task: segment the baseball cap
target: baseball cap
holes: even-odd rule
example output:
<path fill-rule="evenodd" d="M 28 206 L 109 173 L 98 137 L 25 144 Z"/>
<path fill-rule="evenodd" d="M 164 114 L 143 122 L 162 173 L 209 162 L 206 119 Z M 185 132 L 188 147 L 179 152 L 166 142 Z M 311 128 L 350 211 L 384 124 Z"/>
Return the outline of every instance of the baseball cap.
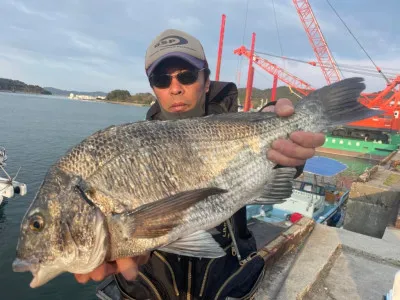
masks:
<path fill-rule="evenodd" d="M 202 45 L 196 38 L 182 31 L 172 29 L 168 29 L 164 31 L 154 39 L 146 51 L 145 66 L 147 76 L 150 76 L 154 70 L 164 59 L 172 57 L 177 57 L 182 59 L 194 66 L 195 68 L 200 69 L 208 67 L 208 65 Z"/>

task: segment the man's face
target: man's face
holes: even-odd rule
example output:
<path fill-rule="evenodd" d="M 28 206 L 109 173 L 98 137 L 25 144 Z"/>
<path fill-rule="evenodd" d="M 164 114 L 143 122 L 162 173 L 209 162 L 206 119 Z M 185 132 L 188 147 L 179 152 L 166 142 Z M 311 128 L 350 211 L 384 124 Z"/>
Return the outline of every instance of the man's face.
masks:
<path fill-rule="evenodd" d="M 209 90 L 210 80 L 205 81 L 204 71 L 199 72 L 197 80 L 191 84 L 183 84 L 173 75 L 186 71 L 194 71 L 193 67 L 188 63 L 180 59 L 170 58 L 161 63 L 153 73 L 156 75 L 168 74 L 174 76 L 169 87 L 163 88 L 158 88 L 153 85 L 153 90 L 157 98 L 159 103 L 165 111 L 172 113 L 179 113 L 188 111 L 194 108 L 196 104 Z"/>

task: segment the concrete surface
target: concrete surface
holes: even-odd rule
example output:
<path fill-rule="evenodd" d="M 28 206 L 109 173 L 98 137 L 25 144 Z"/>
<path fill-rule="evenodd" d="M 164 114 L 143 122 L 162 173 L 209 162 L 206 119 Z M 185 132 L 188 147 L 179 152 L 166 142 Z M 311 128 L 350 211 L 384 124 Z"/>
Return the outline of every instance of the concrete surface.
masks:
<path fill-rule="evenodd" d="M 346 206 L 346 215 L 343 227 L 348 230 L 368 235 L 382 239 L 386 226 L 396 224 L 400 201 L 400 193 L 396 177 L 400 180 L 400 173 L 387 170 L 382 169 L 377 171 L 368 182 L 353 182 Z"/>
<path fill-rule="evenodd" d="M 325 299 L 381 299 L 392 287 L 395 274 L 400 268 L 400 234 L 395 228 L 388 228 L 385 232 L 383 240 L 349 231 L 316 224 L 313 230 L 305 242 L 283 256 L 275 264 L 268 268 L 264 279 L 254 299 L 268 300 L 273 299 L 283 300 L 302 299 L 314 300 Z"/>
<path fill-rule="evenodd" d="M 391 265 L 381 263 L 344 251 L 339 255 L 330 271 L 325 278 L 323 278 L 314 286 L 312 290 L 304 299 L 316 300 L 323 299 L 374 299 L 382 299 L 382 296 L 388 292 L 392 288 L 394 276 L 398 269 Z"/>

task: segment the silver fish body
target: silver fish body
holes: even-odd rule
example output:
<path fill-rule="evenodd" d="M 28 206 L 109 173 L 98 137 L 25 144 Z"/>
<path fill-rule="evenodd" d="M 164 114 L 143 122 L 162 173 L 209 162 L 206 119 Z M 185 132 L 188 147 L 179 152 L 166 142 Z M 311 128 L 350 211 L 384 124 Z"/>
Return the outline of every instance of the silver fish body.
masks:
<path fill-rule="evenodd" d="M 72 149 L 52 166 L 21 224 L 21 233 L 17 249 L 17 258 L 14 264 L 14 271 L 30 271 L 35 275 L 31 287 L 42 285 L 62 272 L 87 273 L 103 262 L 122 257 L 139 255 L 154 249 L 159 249 L 179 254 L 206 257 L 217 257 L 225 254 L 206 231 L 225 221 L 243 206 L 257 201 L 261 195 L 271 199 L 271 203 L 278 202 L 290 195 L 295 168 L 274 169 L 275 163 L 268 160 L 266 154 L 273 141 L 279 138 L 285 138 L 295 131 L 321 132 L 330 127 L 366 118 L 381 112 L 367 109 L 356 101 L 365 86 L 360 78 L 351 78 L 315 91 L 297 104 L 295 115 L 282 119 L 271 113 L 235 113 L 172 121 L 145 121 L 109 127 L 90 136 Z"/>

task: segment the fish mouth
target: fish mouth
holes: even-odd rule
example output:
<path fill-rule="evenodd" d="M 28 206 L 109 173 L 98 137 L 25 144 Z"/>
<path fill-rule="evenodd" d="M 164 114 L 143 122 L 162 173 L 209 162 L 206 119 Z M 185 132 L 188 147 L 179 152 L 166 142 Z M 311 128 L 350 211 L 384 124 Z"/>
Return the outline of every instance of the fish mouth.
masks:
<path fill-rule="evenodd" d="M 32 261 L 33 260 L 25 260 L 17 258 L 13 261 L 12 267 L 14 272 L 24 272 L 29 271 L 33 274 L 33 278 L 30 284 L 30 288 L 36 288 L 45 284 L 60 274 L 66 271 L 64 265 L 61 261 L 57 261 L 52 263 L 40 263 L 36 260 Z"/>
<path fill-rule="evenodd" d="M 35 262 L 28 261 L 17 258 L 16 258 L 13 263 L 12 266 L 14 272 L 25 272 L 29 271 L 33 273 L 31 274 L 35 274 L 38 272 L 39 268 L 39 264 Z"/>
<path fill-rule="evenodd" d="M 37 262 L 28 261 L 17 258 L 16 258 L 12 264 L 12 268 L 14 272 L 25 272 L 29 271 L 32 273 L 33 277 L 32 282 L 31 280 L 30 286 L 33 288 L 39 286 L 38 277 L 40 266 Z"/>

